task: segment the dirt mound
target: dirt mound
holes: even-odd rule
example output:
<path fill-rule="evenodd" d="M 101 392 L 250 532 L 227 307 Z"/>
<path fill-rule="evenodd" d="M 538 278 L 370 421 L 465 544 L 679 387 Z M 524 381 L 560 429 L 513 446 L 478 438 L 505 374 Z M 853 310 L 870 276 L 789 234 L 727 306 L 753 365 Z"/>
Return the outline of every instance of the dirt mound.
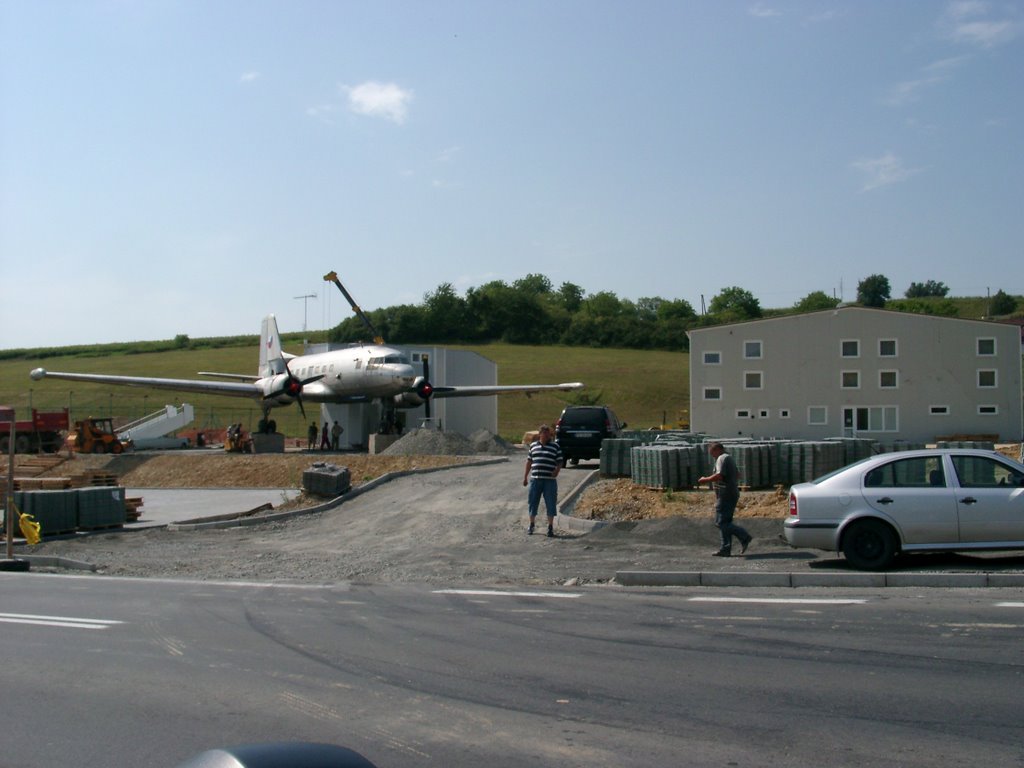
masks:
<path fill-rule="evenodd" d="M 666 491 L 635 485 L 627 478 L 598 480 L 586 489 L 574 507 L 573 514 L 584 519 L 630 521 L 674 517 L 706 518 L 713 516 L 714 496 L 710 490 L 682 491 Z M 788 493 L 784 490 L 742 492 L 736 513 L 736 518 L 759 518 L 784 519 L 788 513 Z"/>
<path fill-rule="evenodd" d="M 479 430 L 468 437 L 454 432 L 444 432 L 428 429 L 413 429 L 382 452 L 381 456 L 401 456 L 422 455 L 445 456 L 494 455 L 506 455 L 514 451 L 508 443 L 486 430 Z"/>

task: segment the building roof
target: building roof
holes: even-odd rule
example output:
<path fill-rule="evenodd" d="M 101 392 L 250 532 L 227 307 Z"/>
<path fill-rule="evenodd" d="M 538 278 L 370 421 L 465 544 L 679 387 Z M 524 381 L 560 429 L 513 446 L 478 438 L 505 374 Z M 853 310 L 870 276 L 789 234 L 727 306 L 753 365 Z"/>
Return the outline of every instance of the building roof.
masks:
<path fill-rule="evenodd" d="M 903 319 L 910 319 L 928 321 L 970 323 L 981 323 L 989 325 L 1001 325 L 1008 321 L 1003 321 L 975 318 L 949 317 L 945 316 L 906 312 L 881 308 L 866 307 L 861 305 L 840 305 L 835 308 L 808 312 L 779 315 L 689 329 L 687 333 L 688 338 L 694 334 L 723 328 L 773 322 L 782 322 L 817 316 L 836 315 L 840 313 L 870 313 L 885 314 Z M 1024 323 L 1024 318 L 1015 318 L 1007 322 L 1018 323 Z M 1024 324 L 1020 330 L 1024 340 Z"/>

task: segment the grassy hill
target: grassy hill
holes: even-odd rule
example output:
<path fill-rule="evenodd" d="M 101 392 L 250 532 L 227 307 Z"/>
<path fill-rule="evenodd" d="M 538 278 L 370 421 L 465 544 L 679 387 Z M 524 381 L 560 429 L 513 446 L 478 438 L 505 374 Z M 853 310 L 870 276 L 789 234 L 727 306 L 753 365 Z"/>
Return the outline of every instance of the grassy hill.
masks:
<path fill-rule="evenodd" d="M 41 366 L 57 370 L 196 379 L 196 371 L 205 370 L 255 374 L 259 341 L 257 335 L 219 338 L 189 339 L 30 350 L 0 350 L 0 404 L 16 406 L 19 418 L 27 418 L 31 406 L 44 410 L 70 406 L 73 417 L 110 415 L 123 424 L 172 403 L 190 402 L 196 409 L 198 427 L 211 428 L 238 422 L 253 428 L 262 415 L 258 405 L 251 400 L 57 381 L 32 382 L 28 375 L 31 368 Z M 499 400 L 499 435 L 515 440 L 541 422 L 555 420 L 566 403 L 597 403 L 610 405 L 631 427 L 645 429 L 666 422 L 671 423 L 689 407 L 689 357 L 687 353 L 643 350 L 521 346 L 497 343 L 484 345 L 444 345 L 451 348 L 475 351 L 497 363 L 500 384 L 553 383 L 582 380 L 588 387 L 584 392 L 502 396 Z M 943 306 L 953 317 L 984 318 L 989 303 L 985 296 L 918 300 L 921 305 Z M 273 411 L 280 430 L 291 436 L 304 437 L 306 425 L 296 405 Z M 299 354 L 303 335 L 313 342 L 324 341 L 326 332 L 282 334 L 285 351 Z M 765 310 L 765 316 L 789 313 L 793 310 Z"/>
<path fill-rule="evenodd" d="M 262 415 L 254 400 L 52 380 L 31 381 L 28 371 L 37 366 L 66 371 L 197 379 L 196 372 L 202 370 L 244 373 L 256 373 L 258 338 L 241 346 L 187 348 L 126 354 L 123 350 L 107 355 L 99 348 L 60 355 L 60 350 L 47 350 L 43 359 L 26 355 L 0 360 L 0 404 L 15 406 L 19 419 L 28 417 L 30 407 L 46 410 L 70 407 L 74 417 L 111 415 L 121 424 L 170 404 L 190 403 L 195 407 L 197 426 L 211 428 L 238 422 L 253 428 Z M 689 407 L 689 361 L 688 354 L 639 350 L 493 345 L 449 347 L 474 351 L 496 362 L 500 384 L 547 383 L 582 380 L 587 386 L 583 396 L 611 406 L 631 426 L 645 428 L 661 424 L 664 412 L 673 420 L 677 412 Z M 504 438 L 517 440 L 541 421 L 553 421 L 568 402 L 577 402 L 577 393 L 544 393 L 531 396 L 513 395 L 500 396 L 498 433 Z M 274 409 L 279 430 L 290 436 L 305 436 L 305 424 L 297 405 Z M 301 353 L 300 342 L 284 340 L 285 351 Z"/>

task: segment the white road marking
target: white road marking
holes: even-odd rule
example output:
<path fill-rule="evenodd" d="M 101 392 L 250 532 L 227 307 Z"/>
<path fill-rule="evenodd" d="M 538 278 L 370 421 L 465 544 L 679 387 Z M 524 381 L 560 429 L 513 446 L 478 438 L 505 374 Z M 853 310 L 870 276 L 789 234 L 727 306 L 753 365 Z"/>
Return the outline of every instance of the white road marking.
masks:
<path fill-rule="evenodd" d="M 124 623 L 116 620 L 109 620 L 53 616 L 4 613 L 0 613 L 0 623 L 12 623 L 72 628 L 95 629 L 105 629 Z"/>
<path fill-rule="evenodd" d="M 752 598 L 730 597 L 691 597 L 688 601 L 697 602 L 745 603 L 758 604 L 788 604 L 811 605 L 838 605 L 861 604 L 867 603 L 867 599 L 790 598 Z"/>
<path fill-rule="evenodd" d="M 583 595 L 579 593 L 539 592 L 515 591 L 484 590 L 474 589 L 441 589 L 439 590 L 433 590 L 433 594 L 448 594 L 468 596 L 520 597 L 531 597 L 565 599 L 578 598 Z"/>
<path fill-rule="evenodd" d="M 1024 602 L 1000 602 L 995 604 L 996 608 L 997 607 L 1024 608 Z"/>

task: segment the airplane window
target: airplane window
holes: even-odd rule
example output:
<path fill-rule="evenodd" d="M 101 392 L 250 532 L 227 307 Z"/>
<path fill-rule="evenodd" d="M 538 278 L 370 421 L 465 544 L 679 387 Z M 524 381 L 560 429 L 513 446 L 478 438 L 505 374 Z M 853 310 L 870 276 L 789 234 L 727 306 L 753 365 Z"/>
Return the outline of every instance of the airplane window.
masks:
<path fill-rule="evenodd" d="M 393 355 L 388 355 L 385 359 L 384 357 L 384 362 L 390 364 L 408 364 L 408 360 L 405 356 L 398 354 Z"/>

